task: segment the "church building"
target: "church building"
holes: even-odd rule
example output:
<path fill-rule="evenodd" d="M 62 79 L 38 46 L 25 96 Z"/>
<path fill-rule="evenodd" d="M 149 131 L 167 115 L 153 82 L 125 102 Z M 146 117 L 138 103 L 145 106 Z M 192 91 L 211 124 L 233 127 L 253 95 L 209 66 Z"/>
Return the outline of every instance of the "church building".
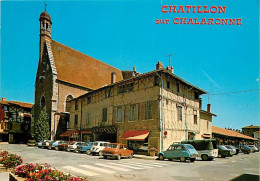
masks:
<path fill-rule="evenodd" d="M 40 28 L 39 59 L 37 72 L 35 82 L 35 93 L 34 116 L 35 122 L 39 117 L 40 111 L 45 107 L 49 116 L 51 131 L 51 139 L 58 139 L 60 134 L 66 131 L 69 118 L 68 109 L 69 111 L 69 101 L 81 95 L 111 83 L 111 77 L 116 75 L 116 80 L 112 81 L 121 81 L 124 75 L 128 76 L 129 72 L 123 72 L 118 69 L 80 52 L 58 42 L 52 39 L 52 23 L 50 15 L 45 11 L 40 14 Z"/>

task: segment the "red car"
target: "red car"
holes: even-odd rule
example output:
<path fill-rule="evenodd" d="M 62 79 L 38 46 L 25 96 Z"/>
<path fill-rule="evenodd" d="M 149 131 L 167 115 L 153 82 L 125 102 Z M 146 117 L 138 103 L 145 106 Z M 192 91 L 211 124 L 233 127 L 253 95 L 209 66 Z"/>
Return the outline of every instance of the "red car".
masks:
<path fill-rule="evenodd" d="M 111 144 L 107 144 L 109 145 L 101 151 L 103 158 L 106 159 L 108 157 L 115 157 L 119 160 L 122 158 L 120 157 L 132 158 L 133 156 L 133 151 L 126 148 L 128 147 L 124 144 L 118 143 L 109 143 Z"/>
<path fill-rule="evenodd" d="M 66 141 L 62 141 L 58 144 L 57 149 L 58 150 L 67 150 L 69 144 L 70 143 Z"/>

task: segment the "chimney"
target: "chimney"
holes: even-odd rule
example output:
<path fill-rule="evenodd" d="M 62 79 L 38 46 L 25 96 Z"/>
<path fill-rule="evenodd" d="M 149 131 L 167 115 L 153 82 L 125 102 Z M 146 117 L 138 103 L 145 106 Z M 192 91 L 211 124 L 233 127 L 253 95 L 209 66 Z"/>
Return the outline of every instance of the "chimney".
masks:
<path fill-rule="evenodd" d="M 173 66 L 167 66 L 167 68 L 166 69 L 172 73 L 173 73 Z"/>
<path fill-rule="evenodd" d="M 116 74 L 117 73 L 113 72 L 111 74 L 111 84 L 115 83 L 116 81 Z"/>
<path fill-rule="evenodd" d="M 136 72 L 136 67 L 133 67 L 133 72 Z"/>
<path fill-rule="evenodd" d="M 207 112 L 211 112 L 211 104 L 207 104 Z"/>
<path fill-rule="evenodd" d="M 0 100 L 2 101 L 6 101 L 6 97 L 4 97 Z"/>
<path fill-rule="evenodd" d="M 163 62 L 158 61 L 158 63 L 156 65 L 156 70 L 161 69 L 165 68 L 164 67 L 162 63 Z"/>

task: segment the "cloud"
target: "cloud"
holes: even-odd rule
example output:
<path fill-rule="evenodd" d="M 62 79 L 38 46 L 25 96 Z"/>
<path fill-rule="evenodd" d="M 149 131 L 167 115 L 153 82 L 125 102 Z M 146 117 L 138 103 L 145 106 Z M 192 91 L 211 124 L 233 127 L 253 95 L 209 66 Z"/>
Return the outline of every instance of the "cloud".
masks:
<path fill-rule="evenodd" d="M 202 70 L 203 74 L 210 80 L 210 82 L 214 84 L 214 86 L 217 86 L 215 87 L 220 88 L 219 84 L 216 83 L 206 72 Z"/>

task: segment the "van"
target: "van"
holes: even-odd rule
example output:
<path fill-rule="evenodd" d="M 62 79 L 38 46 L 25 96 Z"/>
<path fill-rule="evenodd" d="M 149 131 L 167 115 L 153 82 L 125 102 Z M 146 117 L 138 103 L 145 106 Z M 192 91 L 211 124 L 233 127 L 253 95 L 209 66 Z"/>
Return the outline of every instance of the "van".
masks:
<path fill-rule="evenodd" d="M 210 139 L 206 139 L 202 140 L 189 140 L 181 141 L 182 144 L 191 144 L 197 151 L 199 155 L 203 161 L 211 161 L 216 157 L 218 156 L 218 150 L 216 140 Z"/>

